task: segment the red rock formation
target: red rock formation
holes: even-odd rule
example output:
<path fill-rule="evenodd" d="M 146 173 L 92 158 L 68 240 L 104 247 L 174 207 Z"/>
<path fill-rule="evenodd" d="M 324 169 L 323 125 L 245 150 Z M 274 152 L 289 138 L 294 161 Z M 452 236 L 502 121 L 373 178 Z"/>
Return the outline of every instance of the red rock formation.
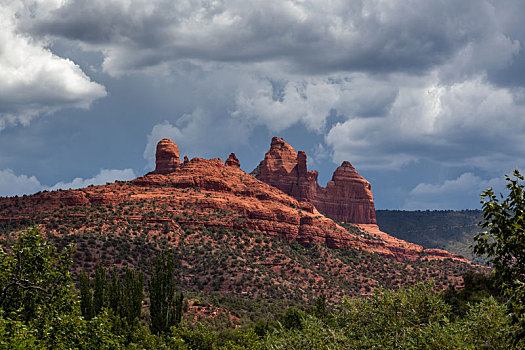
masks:
<path fill-rule="evenodd" d="M 229 166 L 240 167 L 240 162 L 237 158 L 235 154 L 236 153 L 231 153 L 225 163 L 225 165 Z"/>
<path fill-rule="evenodd" d="M 336 171 L 326 189 L 317 186 L 317 172 L 306 170 L 306 156 L 303 151 L 298 154 L 281 139 L 275 139 L 271 141 L 274 146 L 268 153 L 268 161 L 258 168 L 259 174 L 272 175 L 272 171 L 277 172 L 276 183 L 287 188 L 301 198 L 316 195 L 311 201 L 300 201 L 278 189 L 249 175 L 236 166 L 228 166 L 218 159 L 208 159 L 194 158 L 179 165 L 167 174 L 151 173 L 128 182 L 118 182 L 75 190 L 44 192 L 30 196 L 21 197 L 0 198 L 0 223 L 8 224 L 38 219 L 44 225 L 55 220 L 55 214 L 61 213 L 60 221 L 91 215 L 90 207 L 104 206 L 103 216 L 80 222 L 76 232 L 81 233 L 96 227 L 100 231 L 109 229 L 116 234 L 131 226 L 154 224 L 150 232 L 155 232 L 157 226 L 169 226 L 173 232 L 178 232 L 184 227 L 220 227 L 246 231 L 256 231 L 290 241 L 295 240 L 303 244 L 322 243 L 331 248 L 353 248 L 381 254 L 400 260 L 464 259 L 440 250 L 424 250 L 421 246 L 396 239 L 381 231 L 375 224 L 359 225 L 360 230 L 348 230 L 321 214 L 315 206 L 320 206 L 322 196 L 332 196 L 332 201 L 324 200 L 323 204 L 337 206 L 336 197 L 350 198 L 358 204 L 363 200 L 363 208 L 367 208 L 365 199 L 371 196 L 368 182 L 358 175 L 349 163 L 344 163 Z M 162 172 L 163 160 L 167 159 L 165 149 L 173 149 L 169 154 L 178 156 L 178 150 L 172 142 L 161 140 L 158 163 Z M 98 226 L 101 219 L 108 220 L 105 226 Z M 343 202 L 341 208 L 352 213 L 346 206 Z M 355 208 L 356 215 L 365 215 Z M 83 207 L 82 210 L 71 210 L 75 207 Z"/>
<path fill-rule="evenodd" d="M 176 144 L 172 141 L 168 139 L 163 139 L 158 142 L 156 150 L 156 168 L 153 174 L 168 174 L 173 172 L 179 167 L 180 163 L 180 157 L 179 150 Z"/>
<path fill-rule="evenodd" d="M 270 150 L 265 154 L 265 158 L 252 173 L 258 179 L 280 189 L 300 201 L 307 201 L 313 204 L 322 213 L 339 221 L 361 224 L 376 224 L 374 201 L 370 183 L 358 174 L 355 169 L 349 162 L 345 161 L 334 173 L 326 188 L 319 186 L 317 182 L 318 172 L 307 170 L 307 155 L 302 151 L 296 153 L 294 149 L 282 139 L 275 137 L 272 140 Z"/>

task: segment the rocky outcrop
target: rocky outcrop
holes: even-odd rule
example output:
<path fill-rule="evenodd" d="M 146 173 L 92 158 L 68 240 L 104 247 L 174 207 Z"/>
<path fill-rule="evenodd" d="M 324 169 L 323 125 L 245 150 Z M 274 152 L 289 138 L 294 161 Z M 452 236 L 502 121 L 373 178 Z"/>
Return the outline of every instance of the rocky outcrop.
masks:
<path fill-rule="evenodd" d="M 349 162 L 345 162 L 335 172 L 332 179 L 324 189 L 317 184 L 317 171 L 307 171 L 305 152 L 297 153 L 281 139 L 274 138 L 271 149 L 267 154 L 267 161 L 257 168 L 258 176 L 274 179 L 276 185 L 272 186 L 246 173 L 237 166 L 234 154 L 229 157 L 231 165 L 227 165 L 219 159 L 192 158 L 180 164 L 178 150 L 173 142 L 166 140 L 159 142 L 156 171 L 128 182 L 118 182 L 75 190 L 43 192 L 31 196 L 0 198 L 0 224 L 24 223 L 37 219 L 57 234 L 55 213 L 61 213 L 60 222 L 76 220 L 73 230 L 82 233 L 95 227 L 100 231 L 117 233 L 142 225 L 144 231 L 151 235 L 162 235 L 165 226 L 175 233 L 190 227 L 200 230 L 206 227 L 233 229 L 245 232 L 247 237 L 252 230 L 288 241 L 297 241 L 303 244 L 321 243 L 330 248 L 351 248 L 377 253 L 399 260 L 422 260 L 449 259 L 466 261 L 460 257 L 438 250 L 426 250 L 420 246 L 397 239 L 383 232 L 374 223 L 343 227 L 320 213 L 319 208 L 330 210 L 337 215 L 348 215 L 352 221 L 355 217 L 372 218 L 373 202 L 369 183 L 357 174 Z M 105 226 L 99 226 L 102 219 L 107 220 Z M 283 188 L 294 195 L 286 194 Z"/>
<path fill-rule="evenodd" d="M 240 166 L 240 162 L 237 158 L 235 154 L 236 153 L 231 153 L 228 158 L 225 162 L 225 165 L 229 166 L 233 166 L 239 168 Z"/>
<path fill-rule="evenodd" d="M 163 139 L 158 142 L 156 150 L 156 166 L 155 171 L 152 172 L 155 174 L 168 174 L 174 172 L 180 165 L 180 155 L 179 150 L 176 144 L 172 141 L 168 139 Z"/>
<path fill-rule="evenodd" d="M 317 186 L 311 200 L 318 210 L 328 216 L 343 222 L 347 222 L 359 224 L 375 224 L 376 222 L 374 202 L 370 183 L 356 172 L 355 168 L 348 161 L 344 161 L 336 170 L 325 188 Z"/>
<path fill-rule="evenodd" d="M 271 143 L 270 150 L 265 154 L 265 158 L 252 173 L 258 179 L 280 189 L 300 201 L 306 201 L 311 203 L 323 214 L 339 221 L 360 224 L 376 224 L 374 201 L 370 183 L 356 172 L 355 168 L 347 161 L 343 162 L 336 170 L 325 188 L 317 183 L 318 171 L 307 171 L 307 157 L 305 152 L 301 151 L 297 152 L 281 138 L 274 137 Z"/>

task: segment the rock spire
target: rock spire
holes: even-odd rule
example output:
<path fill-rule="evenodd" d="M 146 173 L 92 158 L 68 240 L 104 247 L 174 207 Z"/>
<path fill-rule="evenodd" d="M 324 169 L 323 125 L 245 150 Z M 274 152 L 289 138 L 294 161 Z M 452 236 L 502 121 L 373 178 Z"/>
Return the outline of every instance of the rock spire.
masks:
<path fill-rule="evenodd" d="M 178 146 L 172 141 L 168 139 L 163 139 L 158 142 L 156 150 L 156 166 L 154 174 L 168 174 L 173 172 L 179 167 L 181 162 L 180 157 Z"/>
<path fill-rule="evenodd" d="M 354 167 L 347 161 L 343 162 L 341 166 L 336 169 L 326 188 L 319 185 L 317 181 L 318 171 L 307 171 L 307 157 L 305 152 L 301 151 L 297 152 L 281 138 L 274 137 L 271 142 L 270 150 L 265 154 L 265 158 L 252 173 L 258 179 L 280 189 L 300 201 L 306 201 L 311 203 L 323 214 L 339 221 L 360 224 L 376 224 L 374 201 L 369 182 L 357 173 Z"/>

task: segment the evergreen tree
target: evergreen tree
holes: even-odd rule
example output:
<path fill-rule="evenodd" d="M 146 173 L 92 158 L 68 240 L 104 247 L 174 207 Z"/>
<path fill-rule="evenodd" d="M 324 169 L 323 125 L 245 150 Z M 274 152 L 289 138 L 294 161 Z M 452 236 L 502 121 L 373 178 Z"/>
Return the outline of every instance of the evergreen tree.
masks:
<path fill-rule="evenodd" d="M 122 288 L 115 269 L 113 269 L 111 276 L 111 281 L 107 288 L 107 300 L 109 309 L 113 310 L 114 314 L 119 314 L 120 310 L 121 288 Z"/>
<path fill-rule="evenodd" d="M 142 303 L 144 295 L 143 291 L 144 281 L 143 274 L 142 272 L 138 273 L 131 269 L 126 269 L 123 288 L 121 293 L 122 297 L 122 309 L 121 316 L 126 318 L 131 323 L 136 319 L 140 319 L 142 308 Z"/>
<path fill-rule="evenodd" d="M 94 315 L 93 304 L 93 294 L 92 290 L 90 286 L 90 279 L 83 270 L 80 275 L 80 290 L 81 306 L 81 310 L 83 317 L 87 320 L 91 320 Z"/>
<path fill-rule="evenodd" d="M 174 261 L 173 254 L 165 252 L 156 255 L 152 276 L 148 284 L 149 289 L 150 305 L 151 327 L 152 333 L 164 333 L 169 331 L 170 327 L 180 323 L 182 312 L 182 308 L 183 298 L 182 294 L 176 296 L 174 274 Z"/>
<path fill-rule="evenodd" d="M 93 305 L 94 307 L 94 314 L 97 315 L 105 304 L 105 295 L 107 283 L 106 278 L 106 272 L 104 268 L 98 263 L 95 270 L 94 289 Z"/>

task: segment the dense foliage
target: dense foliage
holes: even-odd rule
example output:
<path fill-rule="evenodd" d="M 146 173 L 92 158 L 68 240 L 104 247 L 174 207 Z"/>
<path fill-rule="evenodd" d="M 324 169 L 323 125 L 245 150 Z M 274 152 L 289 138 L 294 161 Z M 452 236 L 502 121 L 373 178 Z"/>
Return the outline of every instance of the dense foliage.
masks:
<path fill-rule="evenodd" d="M 518 336 L 519 340 L 525 338 L 525 186 L 524 182 L 525 178 L 519 171 L 515 170 L 512 177 L 506 175 L 508 195 L 505 197 L 501 195 L 497 196 L 491 188 L 483 192 L 482 196 L 483 214 L 483 220 L 479 225 L 486 230 L 478 234 L 475 238 L 474 251 L 478 254 L 483 254 L 488 257 L 488 261 L 494 268 L 494 276 L 498 279 L 499 285 L 509 300 L 509 304 L 514 321 L 520 325 L 521 329 Z"/>
<path fill-rule="evenodd" d="M 23 233 L 9 251 L 0 252 L 0 289 L 3 301 L 0 305 L 0 349 L 38 349 L 59 348 L 96 349 L 355 349 L 480 349 L 521 348 L 515 340 L 517 325 L 513 322 L 507 306 L 489 295 L 476 300 L 463 295 L 469 301 L 464 312 L 456 312 L 447 298 L 433 291 L 431 283 L 418 284 L 412 287 L 393 290 L 380 289 L 370 296 L 363 298 L 346 298 L 339 304 L 329 304 L 323 295 L 308 305 L 288 308 L 265 316 L 252 324 L 239 328 L 234 328 L 225 323 L 220 328 L 186 319 L 179 324 L 177 302 L 182 297 L 170 286 L 154 293 L 157 278 L 170 285 L 173 274 L 173 256 L 167 253 L 160 254 L 154 261 L 154 273 L 150 280 L 144 303 L 153 305 L 152 295 L 157 292 L 165 303 L 168 294 L 172 296 L 163 312 L 178 314 L 169 328 L 159 329 L 153 323 L 154 316 L 150 308 L 137 309 L 138 298 L 142 299 L 142 288 L 145 284 L 141 274 L 129 269 L 120 276 L 114 271 L 110 275 L 101 267 L 81 273 L 77 290 L 69 271 L 73 251 L 69 248 L 59 253 L 36 228 Z M 474 285 L 472 281 L 481 278 L 471 276 L 470 286 Z"/>

